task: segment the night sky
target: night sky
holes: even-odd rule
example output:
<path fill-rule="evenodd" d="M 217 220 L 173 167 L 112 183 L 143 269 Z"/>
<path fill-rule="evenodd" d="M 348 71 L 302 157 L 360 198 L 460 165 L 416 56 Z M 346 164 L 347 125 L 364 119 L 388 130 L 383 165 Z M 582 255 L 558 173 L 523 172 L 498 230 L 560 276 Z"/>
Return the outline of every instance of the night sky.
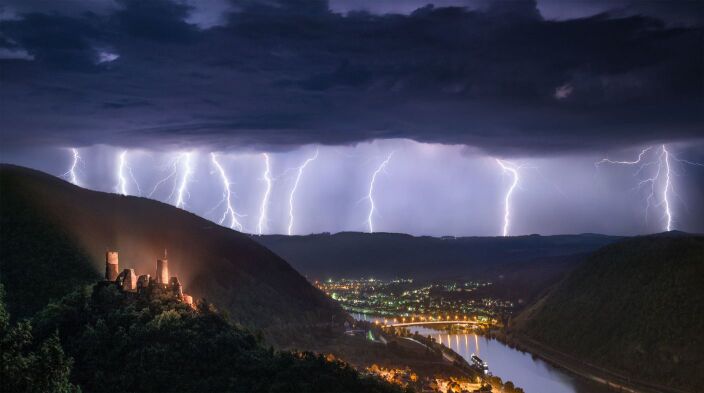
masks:
<path fill-rule="evenodd" d="M 517 1 L 439 0 L 428 6 L 428 0 L 282 0 L 140 1 L 124 0 L 58 1 L 4 0 L 0 6 L 0 160 L 43 170 L 91 189 L 151 197 L 166 202 L 180 207 L 232 227 L 223 180 L 212 153 L 230 181 L 230 202 L 245 233 L 287 233 L 293 211 L 292 233 L 370 231 L 370 182 L 379 167 L 373 189 L 372 230 L 428 235 L 502 235 L 505 224 L 509 235 L 595 232 L 629 235 L 676 229 L 704 233 L 704 6 L 699 1 L 559 0 Z M 271 186 L 266 203 L 265 157 L 269 157 Z M 73 148 L 81 157 L 72 176 Z M 317 158 L 298 170 L 318 150 Z M 510 208 L 505 222 L 507 195 Z"/>

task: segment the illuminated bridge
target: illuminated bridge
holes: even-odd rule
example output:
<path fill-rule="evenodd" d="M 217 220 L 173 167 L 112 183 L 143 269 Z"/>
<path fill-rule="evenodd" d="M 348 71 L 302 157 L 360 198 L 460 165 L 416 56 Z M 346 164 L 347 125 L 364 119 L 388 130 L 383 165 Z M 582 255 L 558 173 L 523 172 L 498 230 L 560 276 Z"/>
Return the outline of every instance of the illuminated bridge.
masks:
<path fill-rule="evenodd" d="M 388 323 L 387 326 L 396 327 L 416 326 L 427 325 L 455 324 L 466 325 L 486 325 L 486 323 L 477 321 L 469 320 L 440 320 L 436 321 L 417 321 L 398 323 Z"/>

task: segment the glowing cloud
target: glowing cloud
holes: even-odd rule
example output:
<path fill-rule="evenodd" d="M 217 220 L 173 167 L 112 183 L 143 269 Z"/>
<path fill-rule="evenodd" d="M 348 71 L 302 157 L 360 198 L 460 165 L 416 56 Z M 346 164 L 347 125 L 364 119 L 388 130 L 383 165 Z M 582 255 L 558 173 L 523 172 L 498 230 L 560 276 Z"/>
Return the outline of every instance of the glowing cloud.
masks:
<path fill-rule="evenodd" d="M 317 148 L 314 155 L 306 160 L 298 169 L 298 170 L 294 185 L 291 191 L 289 198 L 289 215 L 288 236 L 292 235 L 293 230 L 294 216 L 293 210 L 294 202 L 294 196 L 299 184 L 300 180 L 305 169 L 308 164 L 313 161 L 318 157 L 319 151 Z"/>

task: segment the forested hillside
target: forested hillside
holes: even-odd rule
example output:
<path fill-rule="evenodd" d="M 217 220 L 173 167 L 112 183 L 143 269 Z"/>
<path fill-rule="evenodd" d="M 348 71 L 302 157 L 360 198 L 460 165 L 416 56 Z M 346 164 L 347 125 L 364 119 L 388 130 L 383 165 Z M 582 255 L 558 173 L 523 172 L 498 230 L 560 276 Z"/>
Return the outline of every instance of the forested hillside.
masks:
<path fill-rule="evenodd" d="M 60 298 L 80 285 L 84 285 L 99 279 L 100 275 L 89 255 L 79 244 L 76 237 L 47 217 L 19 192 L 13 189 L 16 185 L 4 172 L 0 177 L 0 282 L 5 285 L 8 311 L 15 318 L 29 317 L 46 305 L 51 300 Z"/>
<path fill-rule="evenodd" d="M 704 385 L 704 267 L 704 236 L 675 235 L 664 234 L 630 239 L 603 248 L 589 257 L 548 294 L 522 313 L 515 321 L 514 331 L 568 354 L 604 368 L 614 370 L 631 377 L 696 391 Z"/>
<path fill-rule="evenodd" d="M 399 389 L 373 377 L 363 377 L 351 367 L 338 361 L 328 361 L 324 356 L 307 353 L 280 352 L 266 347 L 260 339 L 230 322 L 208 304 L 201 302 L 195 311 L 168 293 L 147 297 L 120 292 L 114 287 L 96 285 L 83 288 L 50 305 L 28 322 L 10 323 L 5 310 L 0 285 L 0 347 L 3 359 L 0 369 L 3 391 L 68 393 L 80 391 L 85 392 L 339 392 L 401 393 Z"/>
<path fill-rule="evenodd" d="M 282 259 L 245 235 L 213 223 L 181 209 L 149 199 L 86 190 L 52 176 L 30 169 L 3 164 L 0 168 L 0 199 L 2 226 L 0 281 L 6 285 L 9 308 L 18 316 L 28 316 L 52 299 L 62 296 L 77 285 L 92 282 L 103 275 L 105 249 L 117 250 L 120 254 L 120 268 L 134 268 L 138 274 L 155 274 L 155 261 L 168 249 L 170 274 L 180 277 L 185 291 L 197 298 L 205 298 L 227 313 L 236 321 L 252 329 L 261 329 L 273 343 L 286 345 L 287 335 L 306 330 L 306 326 L 334 320 L 342 322 L 347 316 L 336 303 L 329 299 Z"/>

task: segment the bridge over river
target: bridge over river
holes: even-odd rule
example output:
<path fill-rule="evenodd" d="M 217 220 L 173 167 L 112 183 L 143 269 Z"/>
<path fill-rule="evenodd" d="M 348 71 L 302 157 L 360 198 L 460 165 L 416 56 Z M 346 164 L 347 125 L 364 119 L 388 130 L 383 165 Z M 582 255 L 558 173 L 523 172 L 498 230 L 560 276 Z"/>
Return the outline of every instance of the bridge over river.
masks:
<path fill-rule="evenodd" d="M 396 323 L 390 323 L 386 326 L 396 327 L 419 326 L 446 325 L 449 324 L 466 325 L 470 325 L 481 326 L 486 325 L 486 323 L 470 320 L 440 320 L 436 321 L 416 321 Z"/>

